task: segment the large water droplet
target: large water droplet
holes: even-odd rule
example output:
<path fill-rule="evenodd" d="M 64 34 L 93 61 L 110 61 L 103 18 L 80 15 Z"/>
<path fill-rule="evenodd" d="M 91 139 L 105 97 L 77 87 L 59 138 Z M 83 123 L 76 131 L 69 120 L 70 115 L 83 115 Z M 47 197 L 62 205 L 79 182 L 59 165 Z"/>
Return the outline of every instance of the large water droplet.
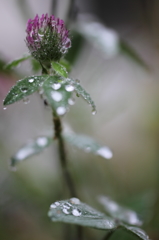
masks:
<path fill-rule="evenodd" d="M 58 107 L 56 110 L 58 115 L 64 115 L 66 112 L 66 108 L 62 106 Z"/>
<path fill-rule="evenodd" d="M 72 204 L 80 204 L 80 200 L 77 198 L 71 198 L 70 201 Z"/>
<path fill-rule="evenodd" d="M 26 87 L 21 87 L 21 91 L 24 93 L 26 93 L 28 90 L 28 88 Z"/>
<path fill-rule="evenodd" d="M 107 159 L 108 159 L 112 158 L 113 154 L 111 150 L 107 147 L 100 147 L 102 148 L 98 149 L 96 153 L 101 156 Z"/>
<path fill-rule="evenodd" d="M 71 92 L 74 90 L 74 86 L 70 85 L 66 85 L 65 88 L 66 91 Z"/>
<path fill-rule="evenodd" d="M 29 79 L 28 82 L 33 83 L 34 81 L 33 77 L 32 79 Z"/>
<path fill-rule="evenodd" d="M 74 105 L 75 104 L 75 100 L 71 98 L 68 99 L 68 104 L 70 105 Z"/>
<path fill-rule="evenodd" d="M 81 210 L 77 209 L 73 209 L 72 212 L 73 215 L 76 216 L 80 216 L 81 214 Z"/>
<path fill-rule="evenodd" d="M 61 101 L 62 99 L 62 94 L 61 93 L 56 91 L 52 91 L 51 94 L 52 99 L 56 101 L 57 102 Z"/>
<path fill-rule="evenodd" d="M 58 202 L 53 203 L 57 206 L 59 206 L 61 204 Z"/>
<path fill-rule="evenodd" d="M 63 210 L 62 208 L 63 213 L 68 214 L 70 214 L 68 210 L 69 209 L 64 208 Z"/>
<path fill-rule="evenodd" d="M 47 145 L 48 141 L 49 140 L 45 137 L 39 137 L 36 141 L 36 142 L 38 146 L 43 147 Z"/>
<path fill-rule="evenodd" d="M 92 111 L 92 115 L 94 115 L 98 112 L 95 110 L 94 110 Z"/>
<path fill-rule="evenodd" d="M 57 89 L 61 88 L 61 84 L 59 83 L 54 83 L 52 86 L 52 88 L 55 90 L 59 90 Z"/>
<path fill-rule="evenodd" d="M 51 210 L 52 208 L 56 208 L 57 207 L 54 203 L 50 205 Z"/>
<path fill-rule="evenodd" d="M 15 160 L 16 159 L 19 161 L 23 160 L 28 157 L 28 156 L 33 154 L 34 153 L 34 149 L 32 148 L 22 148 L 24 149 L 20 149 L 15 156 Z"/>

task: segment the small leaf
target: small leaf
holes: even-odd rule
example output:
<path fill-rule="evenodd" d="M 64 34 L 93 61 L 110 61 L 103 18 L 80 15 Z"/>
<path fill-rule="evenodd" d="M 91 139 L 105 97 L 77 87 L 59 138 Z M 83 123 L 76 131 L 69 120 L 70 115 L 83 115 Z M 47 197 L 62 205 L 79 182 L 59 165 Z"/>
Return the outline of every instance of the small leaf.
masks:
<path fill-rule="evenodd" d="M 54 223 L 55 222 L 63 222 L 73 224 L 100 229 L 109 230 L 109 229 L 113 229 L 117 226 L 114 220 L 102 213 L 85 204 L 85 203 L 80 202 L 80 200 L 76 198 L 73 198 L 69 200 L 59 201 L 52 204 L 51 203 L 50 209 L 48 213 L 48 215 Z"/>
<path fill-rule="evenodd" d="M 65 67 L 68 73 L 71 71 L 71 66 L 69 62 L 65 59 L 61 59 L 59 63 L 64 67 Z"/>
<path fill-rule="evenodd" d="M 68 134 L 64 134 L 64 137 L 66 141 L 70 143 L 70 144 L 79 148 L 85 151 L 86 152 L 91 152 L 95 154 L 103 157 L 104 158 L 108 159 L 112 158 L 113 154 L 111 150 L 107 147 L 99 144 L 93 139 L 85 135 Z"/>
<path fill-rule="evenodd" d="M 11 166 L 13 167 L 18 163 L 32 156 L 41 152 L 47 147 L 51 144 L 52 140 L 53 139 L 48 137 L 42 136 L 39 137 L 31 140 L 26 144 L 20 148 L 17 152 L 11 159 Z"/>
<path fill-rule="evenodd" d="M 80 84 L 79 80 L 77 78 L 76 80 L 68 78 L 65 78 L 63 81 L 74 87 L 74 89 L 76 92 L 78 96 L 82 96 L 86 102 L 90 105 L 91 105 L 92 109 L 92 113 L 93 115 L 96 114 L 96 107 L 94 102 L 91 98 L 90 96 L 84 89 Z"/>
<path fill-rule="evenodd" d="M 109 198 L 110 197 L 103 196 L 99 196 L 98 198 L 99 202 L 103 205 L 107 213 L 109 213 L 111 217 L 115 218 L 131 225 L 138 225 L 138 226 L 142 225 L 142 222 L 137 215 L 136 212 L 135 212 L 131 210 L 121 206 L 114 201 Z"/>
<path fill-rule="evenodd" d="M 65 67 L 60 64 L 61 63 L 56 62 L 52 62 L 51 64 L 53 68 L 53 69 L 57 72 L 55 73 L 59 75 L 67 78 L 68 74 L 68 73 Z"/>
<path fill-rule="evenodd" d="M 64 115 L 69 107 L 69 100 L 71 97 L 73 89 L 70 91 L 66 91 L 67 85 L 61 80 L 62 78 L 58 76 L 50 76 L 45 82 L 43 86 L 44 94 L 48 103 L 54 110 L 59 115 Z"/>
<path fill-rule="evenodd" d="M 16 85 L 12 87 L 10 91 L 7 95 L 4 101 L 4 105 L 8 105 L 20 100 L 29 95 L 38 90 L 40 86 L 43 82 L 48 76 L 44 76 L 44 75 L 42 76 L 33 76 L 27 77 L 21 80 L 17 81 Z"/>
<path fill-rule="evenodd" d="M 137 227 L 133 227 L 124 225 L 121 227 L 123 228 L 139 238 L 139 239 L 146 240 L 150 240 L 148 235 L 145 233 L 145 231 Z"/>
<path fill-rule="evenodd" d="M 11 61 L 11 62 L 4 66 L 4 68 L 8 70 L 18 66 L 20 63 L 32 57 L 30 56 L 32 55 L 28 55 L 26 56 L 25 56 L 21 58 Z"/>

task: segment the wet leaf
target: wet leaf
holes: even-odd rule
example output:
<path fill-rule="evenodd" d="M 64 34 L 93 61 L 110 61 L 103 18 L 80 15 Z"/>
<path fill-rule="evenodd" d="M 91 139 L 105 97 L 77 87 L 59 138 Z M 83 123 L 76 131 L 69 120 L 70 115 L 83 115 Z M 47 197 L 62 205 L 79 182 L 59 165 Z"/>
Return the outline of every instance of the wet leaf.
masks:
<path fill-rule="evenodd" d="M 66 77 L 67 79 L 68 73 L 65 67 L 59 63 L 57 62 L 52 62 L 51 64 L 56 73 L 57 74 L 63 77 Z"/>
<path fill-rule="evenodd" d="M 74 134 L 64 134 L 64 137 L 66 141 L 70 143 L 70 144 L 79 148 L 85 151 L 86 152 L 91 152 L 95 154 L 103 157 L 104 158 L 108 159 L 112 158 L 113 154 L 111 150 L 108 147 L 104 146 L 103 146 L 98 143 L 93 139 L 85 135 L 77 135 L 73 133 Z"/>
<path fill-rule="evenodd" d="M 128 226 L 124 225 L 123 228 L 128 231 L 132 234 L 136 236 L 140 239 L 145 240 L 150 240 L 149 237 L 145 232 L 145 231 L 137 227 Z"/>
<path fill-rule="evenodd" d="M 71 66 L 69 62 L 65 59 L 61 59 L 59 63 L 64 67 L 65 67 L 68 73 L 71 71 Z"/>
<path fill-rule="evenodd" d="M 42 136 L 39 137 L 35 139 L 30 140 L 28 143 L 21 147 L 11 159 L 11 166 L 13 167 L 18 163 L 32 156 L 41 152 L 47 147 L 51 144 L 52 140 L 53 139 L 48 137 Z"/>
<path fill-rule="evenodd" d="M 64 115 L 67 111 L 69 107 L 69 100 L 71 97 L 73 89 L 70 89 L 70 91 L 68 91 L 67 86 L 63 81 L 61 77 L 57 76 L 50 76 L 45 82 L 43 86 L 44 94 L 45 97 L 48 103 L 54 110 L 59 115 Z"/>
<path fill-rule="evenodd" d="M 16 67 L 22 62 L 32 57 L 30 56 L 32 55 L 29 55 L 25 56 L 21 58 L 20 58 L 12 61 L 3 67 L 8 70 L 9 70 L 15 67 Z"/>
<path fill-rule="evenodd" d="M 103 196 L 99 196 L 98 198 L 99 202 L 103 205 L 107 213 L 109 213 L 111 217 L 115 218 L 124 222 L 131 225 L 138 225 L 138 226 L 142 225 L 142 221 L 141 221 L 136 213 L 136 212 L 133 211 L 127 208 L 121 206 L 117 203 L 109 198 L 110 197 Z"/>
<path fill-rule="evenodd" d="M 48 76 L 44 76 L 44 75 L 42 76 L 33 76 L 27 77 L 23 79 L 16 82 L 16 85 L 12 87 L 10 91 L 7 95 L 4 101 L 4 105 L 14 104 L 13 103 L 17 101 L 18 101 L 31 94 L 38 90 L 40 86 L 43 82 Z"/>
<path fill-rule="evenodd" d="M 87 205 L 84 203 L 80 202 L 80 200 L 76 198 L 72 198 L 72 199 L 61 201 L 56 202 L 52 204 L 51 203 L 50 209 L 48 213 L 48 215 L 54 223 L 55 222 L 63 222 L 73 224 L 100 229 L 109 230 L 109 229 L 113 229 L 117 226 L 116 225 L 115 221 L 111 218 Z"/>
<path fill-rule="evenodd" d="M 94 101 L 91 99 L 90 94 L 88 94 L 80 84 L 80 82 L 77 78 L 76 80 L 68 78 L 65 78 L 63 81 L 71 86 L 75 87 L 74 88 L 74 92 L 75 91 L 77 95 L 83 97 L 83 98 L 92 108 L 92 113 L 93 115 L 96 114 L 96 107 Z"/>

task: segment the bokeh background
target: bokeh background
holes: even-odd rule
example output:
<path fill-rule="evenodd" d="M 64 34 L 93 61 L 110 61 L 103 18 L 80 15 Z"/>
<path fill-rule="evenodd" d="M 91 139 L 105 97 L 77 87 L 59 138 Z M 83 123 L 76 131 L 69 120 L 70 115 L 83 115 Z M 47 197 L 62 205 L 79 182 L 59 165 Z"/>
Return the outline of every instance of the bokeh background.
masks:
<path fill-rule="evenodd" d="M 3 100 L 12 85 L 19 79 L 25 76 L 33 74 L 32 66 L 28 63 L 22 64 L 13 71 L 6 71 L 2 68 L 5 63 L 21 56 L 28 51 L 24 39 L 27 19 L 45 13 L 54 14 L 66 21 L 71 32 L 73 47 L 66 57 L 73 65 L 71 76 L 79 79 L 84 87 L 91 95 L 97 106 L 97 114 L 92 116 L 90 107 L 80 98 L 76 99 L 76 103 L 67 115 L 63 117 L 64 125 L 77 133 L 83 133 L 92 137 L 102 144 L 110 147 L 115 155 L 109 161 L 90 153 L 86 153 L 67 145 L 67 152 L 69 160 L 69 167 L 81 200 L 98 209 L 103 210 L 97 200 L 97 195 L 106 195 L 138 212 L 140 216 L 144 221 L 144 229 L 153 240 L 159 240 L 159 119 L 159 2 L 155 0 L 97 0 L 49 0 L 45 1 L 41 0 L 0 0 L 0 128 L 0 240 L 29 240 L 74 239 L 74 227 L 70 226 L 71 230 L 67 232 L 63 224 L 51 223 L 47 215 L 50 204 L 57 200 L 67 198 L 68 194 L 62 176 L 56 148 L 56 143 L 40 154 L 18 165 L 17 171 L 12 171 L 9 166 L 9 159 L 28 139 L 52 133 L 52 118 L 50 109 L 45 107 L 37 93 L 31 96 L 28 105 L 21 101 L 3 109 Z M 102 239 L 105 233 L 101 231 L 84 229 L 88 236 L 83 239 Z M 120 233 L 111 239 L 130 239 L 130 236 Z"/>

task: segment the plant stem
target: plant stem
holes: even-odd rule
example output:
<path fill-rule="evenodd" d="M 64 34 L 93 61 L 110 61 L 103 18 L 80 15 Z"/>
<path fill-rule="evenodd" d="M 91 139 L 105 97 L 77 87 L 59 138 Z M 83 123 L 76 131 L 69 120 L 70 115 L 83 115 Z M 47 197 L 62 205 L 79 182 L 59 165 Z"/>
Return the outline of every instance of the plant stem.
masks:
<path fill-rule="evenodd" d="M 54 139 L 57 139 L 58 141 L 59 155 L 64 178 L 69 190 L 71 197 L 77 197 L 77 195 L 72 178 L 71 177 L 68 169 L 66 155 L 64 142 L 62 134 L 62 126 L 60 117 L 53 111 L 53 116 L 54 128 L 55 132 Z"/>
<path fill-rule="evenodd" d="M 109 231 L 106 235 L 103 240 L 107 240 L 110 239 L 111 235 L 112 236 L 116 229 L 112 229 L 114 230 Z"/>

